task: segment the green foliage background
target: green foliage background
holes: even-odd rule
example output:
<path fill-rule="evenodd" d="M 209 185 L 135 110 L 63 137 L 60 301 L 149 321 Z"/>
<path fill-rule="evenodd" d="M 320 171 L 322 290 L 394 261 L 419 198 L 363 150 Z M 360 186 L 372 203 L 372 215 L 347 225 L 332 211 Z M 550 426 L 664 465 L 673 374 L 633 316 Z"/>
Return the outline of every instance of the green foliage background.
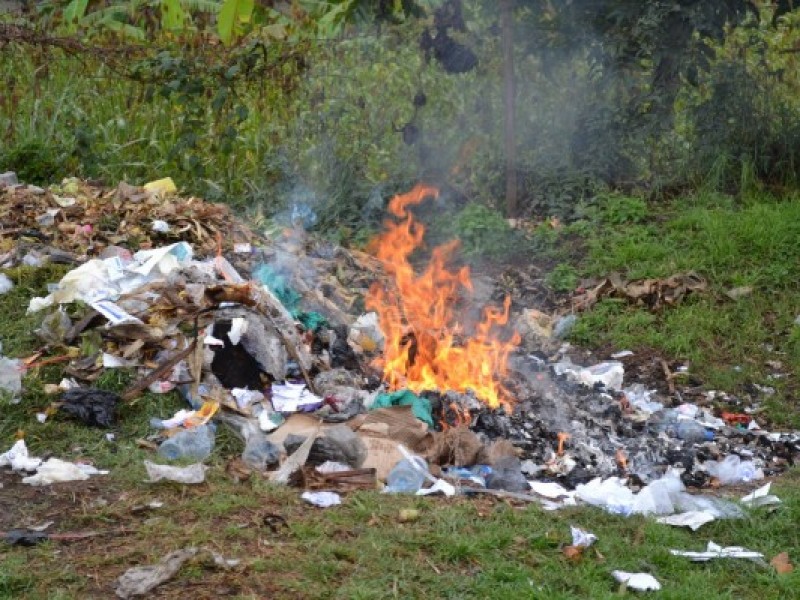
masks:
<path fill-rule="evenodd" d="M 278 217 L 299 203 L 313 208 L 316 226 L 348 238 L 377 224 L 384 199 L 423 178 L 443 185 L 459 210 L 469 201 L 495 211 L 502 205 L 504 186 L 502 55 L 497 3 L 478 0 L 459 2 L 464 27 L 450 27 L 449 34 L 477 55 L 477 66 L 465 73 L 451 74 L 419 47 L 422 33 L 437 28 L 436 8 L 454 10 L 452 2 L 369 2 L 353 0 L 286 3 L 288 10 L 235 0 L 136 0 L 92 2 L 50 0 L 31 13 L 2 17 L 3 26 L 25 27 L 33 37 L 5 42 L 0 53 L 0 75 L 5 84 L 0 100 L 0 166 L 17 170 L 26 180 L 42 183 L 70 175 L 139 182 L 170 174 L 186 191 L 246 208 L 257 218 Z M 712 8 L 701 2 L 578 1 L 562 4 L 519 0 L 515 14 L 515 39 L 518 169 L 523 216 L 577 218 L 579 209 L 612 201 L 614 189 L 658 199 L 705 185 L 735 194 L 764 186 L 781 189 L 795 186 L 800 139 L 797 12 L 788 5 L 727 0 Z M 53 39 L 73 41 L 80 46 L 52 43 Z"/>

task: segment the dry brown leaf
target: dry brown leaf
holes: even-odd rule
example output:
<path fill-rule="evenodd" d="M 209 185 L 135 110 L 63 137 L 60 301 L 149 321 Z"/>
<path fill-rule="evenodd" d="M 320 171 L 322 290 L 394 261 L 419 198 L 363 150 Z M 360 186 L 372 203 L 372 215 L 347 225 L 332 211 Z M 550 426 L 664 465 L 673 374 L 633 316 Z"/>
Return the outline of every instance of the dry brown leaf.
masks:
<path fill-rule="evenodd" d="M 770 562 L 773 567 L 777 573 L 782 575 L 792 573 L 794 568 L 789 558 L 788 552 L 782 552 L 774 557 Z"/>
<path fill-rule="evenodd" d="M 562 548 L 562 552 L 567 559 L 573 561 L 577 561 L 581 559 L 585 548 L 582 546 L 576 546 L 570 545 Z"/>

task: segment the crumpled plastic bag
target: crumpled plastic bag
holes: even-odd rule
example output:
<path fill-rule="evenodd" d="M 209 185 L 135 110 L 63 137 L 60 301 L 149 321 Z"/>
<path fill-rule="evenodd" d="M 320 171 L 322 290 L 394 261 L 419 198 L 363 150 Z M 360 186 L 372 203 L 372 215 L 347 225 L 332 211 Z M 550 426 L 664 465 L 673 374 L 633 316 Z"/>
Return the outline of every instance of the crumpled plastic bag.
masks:
<path fill-rule="evenodd" d="M 42 464 L 42 458 L 30 457 L 25 441 L 20 439 L 6 452 L 0 455 L 0 467 L 5 466 L 9 466 L 15 471 L 34 471 Z"/>
<path fill-rule="evenodd" d="M 4 294 L 8 292 L 13 289 L 14 285 L 13 281 L 4 273 L 0 273 L 0 295 Z"/>
<path fill-rule="evenodd" d="M 157 564 L 140 567 L 134 567 L 129 569 L 117 579 L 116 596 L 123 599 L 128 599 L 140 596 L 145 596 L 155 588 L 175 576 L 183 565 L 188 561 L 201 553 L 208 553 L 211 557 L 215 566 L 227 569 L 237 566 L 240 561 L 231 559 L 226 559 L 213 550 L 190 547 L 172 552 L 163 557 Z"/>
<path fill-rule="evenodd" d="M 108 474 L 108 471 L 102 471 L 90 465 L 77 464 L 55 458 L 51 458 L 39 466 L 35 475 L 23 478 L 21 482 L 35 486 L 42 486 L 49 485 L 53 483 L 86 480 L 92 475 L 103 474 Z"/>
<path fill-rule="evenodd" d="M 19 360 L 0 356 L 0 392 L 5 392 L 10 394 L 13 399 L 18 397 L 22 390 L 22 379 L 21 364 Z"/>
<path fill-rule="evenodd" d="M 626 584 L 628 588 L 639 591 L 657 591 L 661 589 L 661 584 L 651 575 L 647 573 L 631 573 L 618 570 L 613 570 L 612 575 L 618 582 Z"/>
<path fill-rule="evenodd" d="M 203 482 L 205 478 L 205 472 L 209 468 L 201 463 L 196 463 L 183 467 L 179 467 L 167 465 L 161 465 L 145 460 L 144 464 L 151 482 L 156 482 L 164 480 L 187 484 L 198 484 Z"/>

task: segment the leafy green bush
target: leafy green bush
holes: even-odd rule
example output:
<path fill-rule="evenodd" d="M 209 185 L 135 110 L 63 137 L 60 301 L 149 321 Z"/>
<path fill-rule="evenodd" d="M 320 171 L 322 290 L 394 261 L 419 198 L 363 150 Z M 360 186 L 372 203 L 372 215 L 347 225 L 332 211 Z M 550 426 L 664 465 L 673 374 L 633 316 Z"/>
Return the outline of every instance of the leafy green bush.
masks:
<path fill-rule="evenodd" d="M 467 257 L 485 257 L 495 259 L 504 258 L 519 251 L 519 238 L 500 213 L 483 205 L 475 203 L 470 203 L 455 216 L 449 229 L 450 235 L 459 239 L 462 245 L 462 250 Z"/>
<path fill-rule="evenodd" d="M 613 225 L 634 224 L 643 222 L 649 214 L 648 206 L 644 199 L 636 197 L 632 197 L 613 194 L 600 199 L 598 203 L 600 207 L 601 218 L 603 222 Z"/>
<path fill-rule="evenodd" d="M 35 140 L 21 142 L 13 145 L 5 151 L 0 152 L 0 169 L 16 171 L 20 181 L 40 185 L 47 185 L 70 175 L 75 163 L 70 158 L 70 151 L 55 144 L 47 144 L 43 141 Z"/>
<path fill-rule="evenodd" d="M 546 277 L 546 283 L 554 290 L 558 292 L 570 292 L 576 288 L 579 280 L 579 276 L 576 268 L 569 264 L 565 263 L 559 263 Z"/>

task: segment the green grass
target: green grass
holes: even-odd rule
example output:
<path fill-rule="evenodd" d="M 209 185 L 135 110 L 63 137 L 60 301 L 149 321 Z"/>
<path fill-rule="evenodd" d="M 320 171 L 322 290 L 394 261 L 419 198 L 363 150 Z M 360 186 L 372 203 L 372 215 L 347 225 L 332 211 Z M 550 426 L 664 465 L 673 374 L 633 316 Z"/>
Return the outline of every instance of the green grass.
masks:
<path fill-rule="evenodd" d="M 714 522 L 695 533 L 658 524 L 644 517 L 625 518 L 586 508 L 548 513 L 534 506 L 515 506 L 497 500 L 450 500 L 384 496 L 374 492 L 351 493 L 340 508 L 317 510 L 299 502 L 297 490 L 271 487 L 257 479 L 240 486 L 225 480 L 217 467 L 210 472 L 208 484 L 182 491 L 178 486 L 129 485 L 123 492 L 100 492 L 114 507 L 88 508 L 83 515 L 61 518 L 59 527 L 102 527 L 125 525 L 129 530 L 122 548 L 105 539 L 95 544 L 109 544 L 110 553 L 82 553 L 78 545 L 0 549 L 4 567 L 0 580 L 0 597 L 45 598 L 58 588 L 69 598 L 97 592 L 98 588 L 86 575 L 97 573 L 99 589 L 109 592 L 116 576 L 130 566 L 155 561 L 167 551 L 190 545 L 206 545 L 245 564 L 233 579 L 239 588 L 238 598 L 276 597 L 335 598 L 615 598 L 621 592 L 609 573 L 615 569 L 650 572 L 664 585 L 658 598 L 789 598 L 800 581 L 798 573 L 779 577 L 770 568 L 746 561 L 720 561 L 702 564 L 670 555 L 669 548 L 702 550 L 709 539 L 724 545 L 741 545 L 764 553 L 767 559 L 785 550 L 797 561 L 798 535 L 795 525 L 800 515 L 796 473 L 774 488 L 786 503 L 775 512 L 757 511 L 744 520 Z M 210 592 L 225 574 L 192 563 L 158 591 L 173 594 L 194 582 Z M 563 558 L 561 547 L 570 543 L 569 526 L 573 524 L 593 531 L 600 540 L 576 563 Z M 266 511 L 282 513 L 290 525 L 276 535 L 258 524 L 258 515 Z M 130 505 L 157 497 L 167 504 L 144 519 L 129 517 Z M 409 506 L 420 510 L 420 519 L 411 523 L 398 523 L 398 511 Z M 210 503 L 217 507 L 211 514 L 206 508 Z"/>
<path fill-rule="evenodd" d="M 620 299 L 604 299 L 580 318 L 572 333 L 572 341 L 593 346 L 612 345 L 621 348 L 651 347 L 662 351 L 669 358 L 687 362 L 692 373 L 709 387 L 735 392 L 742 384 L 753 382 L 774 387 L 778 395 L 768 400 L 769 415 L 778 425 L 799 425 L 796 382 L 800 376 L 800 328 L 794 322 L 800 311 L 800 205 L 793 196 L 781 201 L 765 195 L 750 197 L 738 203 L 722 195 L 706 194 L 679 200 L 666 207 L 652 208 L 648 219 L 639 218 L 623 224 L 602 214 L 595 216 L 593 228 L 584 230 L 588 252 L 577 265 L 582 275 L 598 277 L 617 271 L 628 279 L 664 277 L 693 270 L 708 279 L 709 292 L 688 297 L 678 307 L 668 307 L 654 313 Z M 752 287 L 752 293 L 733 301 L 725 292 L 739 286 Z M 780 361 L 779 378 L 770 379 L 775 370 L 767 362 Z M 607 210 L 619 210 L 617 204 Z"/>

